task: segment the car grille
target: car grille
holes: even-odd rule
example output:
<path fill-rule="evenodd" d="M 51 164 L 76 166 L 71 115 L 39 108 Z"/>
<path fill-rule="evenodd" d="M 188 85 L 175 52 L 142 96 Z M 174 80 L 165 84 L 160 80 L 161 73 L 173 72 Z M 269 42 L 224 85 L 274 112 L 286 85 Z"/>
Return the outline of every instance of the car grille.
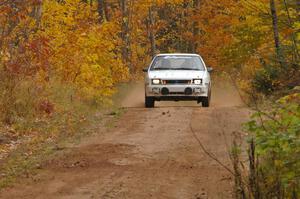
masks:
<path fill-rule="evenodd" d="M 182 95 L 186 93 L 183 92 L 170 92 L 171 95 Z"/>
<path fill-rule="evenodd" d="M 191 84 L 191 80 L 164 80 L 163 83 L 166 84 Z"/>

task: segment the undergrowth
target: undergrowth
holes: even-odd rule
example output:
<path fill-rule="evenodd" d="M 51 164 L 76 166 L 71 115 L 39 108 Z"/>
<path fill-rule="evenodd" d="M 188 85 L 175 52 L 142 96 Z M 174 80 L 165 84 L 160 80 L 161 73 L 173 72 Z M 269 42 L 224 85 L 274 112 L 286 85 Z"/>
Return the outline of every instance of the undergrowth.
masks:
<path fill-rule="evenodd" d="M 114 119 L 119 117 L 122 114 L 123 110 L 113 106 L 111 99 L 106 99 L 106 103 L 98 104 L 92 100 L 87 101 L 81 98 L 76 95 L 76 90 L 69 85 L 53 82 L 50 87 L 43 91 L 44 95 L 41 94 L 35 95 L 30 86 L 30 82 L 19 87 L 20 91 L 15 92 L 15 103 L 10 106 L 11 114 L 10 123 L 6 123 L 4 119 L 0 124 L 0 150 L 1 154 L 0 163 L 0 189 L 8 186 L 14 183 L 20 177 L 27 177 L 43 166 L 43 164 L 52 158 L 60 151 L 71 143 L 78 143 L 80 139 L 98 131 L 101 125 L 108 127 L 112 126 Z"/>
<path fill-rule="evenodd" d="M 252 115 L 252 119 L 244 126 L 248 134 L 248 154 L 246 161 L 241 152 L 241 147 L 235 143 L 232 153 L 236 185 L 235 188 L 236 198 L 243 199 L 296 199 L 300 197 L 300 93 L 296 93 L 287 95 L 276 102 L 265 110 L 255 107 L 256 112 Z"/>

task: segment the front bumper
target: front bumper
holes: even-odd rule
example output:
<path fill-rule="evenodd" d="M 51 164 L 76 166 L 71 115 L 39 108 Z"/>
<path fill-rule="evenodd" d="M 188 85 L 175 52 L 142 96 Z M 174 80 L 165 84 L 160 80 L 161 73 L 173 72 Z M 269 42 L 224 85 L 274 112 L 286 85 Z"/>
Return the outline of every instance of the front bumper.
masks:
<path fill-rule="evenodd" d="M 145 88 L 146 96 L 149 97 L 153 97 L 159 100 L 173 100 L 171 99 L 178 100 L 196 100 L 201 97 L 207 97 L 209 93 L 209 86 L 203 85 L 186 84 L 184 85 L 154 85 L 150 84 L 152 85 L 146 85 Z M 168 92 L 164 92 L 162 91 L 166 91 L 167 88 Z M 188 90 L 189 92 L 186 91 Z"/>

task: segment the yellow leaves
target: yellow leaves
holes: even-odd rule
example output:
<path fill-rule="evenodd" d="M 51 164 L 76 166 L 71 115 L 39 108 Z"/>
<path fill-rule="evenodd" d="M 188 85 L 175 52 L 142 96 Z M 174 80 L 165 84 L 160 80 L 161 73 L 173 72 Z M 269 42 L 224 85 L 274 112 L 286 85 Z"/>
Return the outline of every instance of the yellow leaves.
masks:
<path fill-rule="evenodd" d="M 277 102 L 282 104 L 293 103 L 291 102 L 298 103 L 299 105 L 300 101 L 300 88 L 298 85 L 299 89 L 298 87 L 298 92 L 293 94 L 287 95 L 279 99 Z M 296 88 L 295 90 L 297 90 Z"/>
<path fill-rule="evenodd" d="M 50 42 L 53 53 L 50 59 L 52 67 L 56 73 L 63 81 L 72 83 L 77 87 L 78 93 L 88 99 L 94 99 L 99 102 L 103 101 L 103 98 L 111 96 L 114 91 L 113 87 L 118 82 L 126 80 L 128 76 L 128 70 L 123 64 L 118 53 L 118 38 L 116 33 L 120 31 L 119 25 L 113 22 L 107 22 L 102 25 L 98 24 L 96 14 L 84 3 L 80 0 L 66 0 L 63 4 L 56 1 L 48 0 L 44 4 L 44 13 L 42 22 L 44 31 L 42 33 L 52 38 Z"/>

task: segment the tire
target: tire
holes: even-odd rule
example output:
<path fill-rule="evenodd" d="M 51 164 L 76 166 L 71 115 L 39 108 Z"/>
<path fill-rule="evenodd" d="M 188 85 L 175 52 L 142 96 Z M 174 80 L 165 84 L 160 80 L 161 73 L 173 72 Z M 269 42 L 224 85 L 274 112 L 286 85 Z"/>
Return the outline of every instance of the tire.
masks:
<path fill-rule="evenodd" d="M 205 107 L 209 107 L 210 106 L 211 94 L 211 90 L 209 90 L 208 97 L 204 97 L 202 100 L 202 106 Z"/>
<path fill-rule="evenodd" d="M 145 95 L 145 107 L 148 108 L 154 108 L 155 104 L 155 101 L 153 97 L 146 97 Z"/>
<path fill-rule="evenodd" d="M 209 97 L 204 97 L 202 101 L 202 106 L 205 107 L 209 107 L 210 106 L 210 102 Z"/>

